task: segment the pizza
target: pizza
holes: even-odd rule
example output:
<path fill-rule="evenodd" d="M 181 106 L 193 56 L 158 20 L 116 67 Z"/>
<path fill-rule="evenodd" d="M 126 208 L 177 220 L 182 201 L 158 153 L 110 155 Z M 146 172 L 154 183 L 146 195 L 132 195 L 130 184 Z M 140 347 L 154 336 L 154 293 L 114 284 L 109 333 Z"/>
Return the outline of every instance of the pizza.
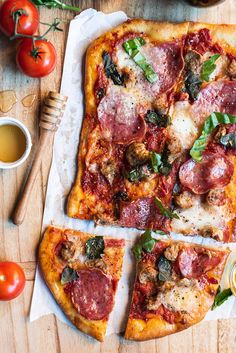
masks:
<path fill-rule="evenodd" d="M 78 171 L 75 183 L 70 193 L 66 213 L 71 217 L 83 219 L 92 219 L 97 222 L 141 229 L 149 229 L 208 237 L 224 242 L 235 241 L 236 232 L 235 221 L 236 197 L 234 190 L 236 182 L 235 164 L 236 134 L 236 50 L 235 25 L 214 25 L 188 22 L 179 24 L 161 23 L 139 19 L 134 19 L 126 22 L 95 40 L 87 50 L 85 80 L 85 101 L 86 109 L 81 136 L 78 157 Z"/>
<path fill-rule="evenodd" d="M 150 234 L 146 232 L 142 236 L 139 242 L 134 248 L 134 252 L 138 260 L 136 280 L 134 286 L 132 300 L 125 335 L 125 339 L 136 340 L 146 340 L 160 337 L 180 331 L 189 327 L 197 323 L 203 319 L 208 311 L 213 305 L 227 258 L 230 252 L 229 250 L 221 250 L 191 243 L 169 241 L 158 241 L 152 238 Z"/>
<path fill-rule="evenodd" d="M 53 227 L 48 227 L 45 233 L 39 249 L 39 262 L 42 273 L 47 285 L 58 303 L 66 315 L 77 328 L 100 341 L 104 340 L 109 317 L 114 305 L 116 292 L 121 273 L 124 250 L 124 240 L 92 235 L 78 231 Z"/>

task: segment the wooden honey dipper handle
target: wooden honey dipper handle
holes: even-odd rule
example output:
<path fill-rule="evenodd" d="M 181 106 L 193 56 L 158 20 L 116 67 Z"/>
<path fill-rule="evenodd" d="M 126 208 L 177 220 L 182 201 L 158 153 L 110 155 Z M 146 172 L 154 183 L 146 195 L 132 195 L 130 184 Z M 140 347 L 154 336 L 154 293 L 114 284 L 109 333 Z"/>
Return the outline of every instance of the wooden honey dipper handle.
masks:
<path fill-rule="evenodd" d="M 14 211 L 12 218 L 14 224 L 19 225 L 23 222 L 25 216 L 30 195 L 40 168 L 42 158 L 45 151 L 47 149 L 50 137 L 56 132 L 59 126 L 64 113 L 64 110 L 66 105 L 67 97 L 55 92 L 50 91 L 47 98 L 45 99 L 45 103 L 43 108 L 39 125 L 40 127 L 40 135 L 39 144 L 37 149 L 32 167 L 29 175 L 24 187 L 23 191 Z"/>

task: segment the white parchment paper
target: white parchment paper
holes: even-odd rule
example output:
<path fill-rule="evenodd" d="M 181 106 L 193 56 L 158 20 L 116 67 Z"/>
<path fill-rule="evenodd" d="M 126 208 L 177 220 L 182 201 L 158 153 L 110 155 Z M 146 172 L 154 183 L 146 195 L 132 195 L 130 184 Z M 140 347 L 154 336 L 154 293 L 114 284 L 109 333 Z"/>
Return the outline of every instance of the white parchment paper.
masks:
<path fill-rule="evenodd" d="M 49 177 L 43 221 L 43 232 L 47 225 L 53 224 L 72 228 L 95 234 L 115 236 L 121 238 L 125 238 L 127 246 L 124 258 L 123 273 L 117 291 L 115 307 L 110 317 L 107 334 L 123 332 L 125 328 L 129 298 L 129 289 L 132 285 L 135 267 L 130 252 L 133 241 L 140 232 L 134 229 L 121 228 L 106 226 L 94 226 L 93 222 L 72 219 L 66 216 L 65 211 L 66 199 L 73 183 L 76 172 L 76 159 L 84 110 L 83 101 L 83 75 L 84 55 L 90 42 L 106 31 L 123 22 L 128 18 L 122 11 L 109 14 L 104 14 L 93 9 L 89 9 L 84 11 L 71 22 L 68 36 L 61 87 L 61 93 L 69 97 L 67 108 L 59 129 L 55 137 L 53 152 L 53 159 Z M 37 269 L 30 315 L 30 322 L 44 315 L 53 313 L 62 321 L 71 325 L 52 296 L 44 282 L 39 271 Z M 233 295 L 225 304 L 215 310 L 208 313 L 205 320 L 236 317 L 236 300 Z M 232 252 L 227 264 L 222 282 L 222 287 L 228 287 L 228 274 L 233 262 L 236 258 L 236 245 L 230 245 Z M 199 237 L 189 238 L 173 235 L 177 239 L 215 245 L 214 240 L 206 240 Z"/>

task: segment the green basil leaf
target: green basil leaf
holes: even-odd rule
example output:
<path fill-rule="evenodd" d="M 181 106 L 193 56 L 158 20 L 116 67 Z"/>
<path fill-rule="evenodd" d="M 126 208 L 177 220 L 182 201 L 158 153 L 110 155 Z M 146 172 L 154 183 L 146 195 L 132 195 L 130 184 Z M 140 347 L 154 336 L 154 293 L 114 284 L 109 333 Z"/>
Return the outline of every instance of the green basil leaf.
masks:
<path fill-rule="evenodd" d="M 123 43 L 123 46 L 126 52 L 132 57 L 133 54 L 134 56 L 135 51 L 145 44 L 146 44 L 146 41 L 141 37 L 137 37 Z"/>
<path fill-rule="evenodd" d="M 68 266 L 66 266 L 63 270 L 61 276 L 61 284 L 63 285 L 77 279 L 78 277 L 77 272 L 72 268 Z"/>
<path fill-rule="evenodd" d="M 172 165 L 166 160 L 164 159 L 163 161 L 163 156 L 153 151 L 151 151 L 150 154 L 151 162 L 151 166 L 154 172 L 162 174 L 166 176 L 169 174 L 172 168 Z"/>
<path fill-rule="evenodd" d="M 137 182 L 142 180 L 150 176 L 151 172 L 150 166 L 148 165 L 140 165 L 142 166 L 138 166 L 132 169 L 127 173 L 126 174 L 126 178 L 131 182 Z"/>
<path fill-rule="evenodd" d="M 232 124 L 236 123 L 236 116 L 234 116 L 217 112 L 214 112 L 206 119 L 202 129 L 202 132 L 200 136 L 194 143 L 190 151 L 191 156 L 195 161 L 200 162 L 202 158 L 202 153 L 206 147 L 207 143 L 207 139 L 210 134 L 215 128 L 217 126 L 220 124 Z"/>
<path fill-rule="evenodd" d="M 154 172 L 159 173 L 159 168 L 162 164 L 161 157 L 161 155 L 153 151 L 150 152 L 151 161 L 151 165 Z"/>
<path fill-rule="evenodd" d="M 153 249 L 155 245 L 155 243 L 159 240 L 152 238 L 150 230 L 146 230 L 141 236 L 139 242 L 134 246 L 132 250 L 137 260 L 140 260 L 142 256 L 142 251 L 151 252 Z"/>
<path fill-rule="evenodd" d="M 160 230 L 154 230 L 152 231 L 159 235 L 163 235 L 162 236 L 166 235 L 166 233 Z"/>
<path fill-rule="evenodd" d="M 104 66 L 105 73 L 107 77 L 112 79 L 113 83 L 116 85 L 123 85 L 124 80 L 117 70 L 116 65 L 113 63 L 109 53 L 105 51 L 104 51 L 102 55 Z"/>
<path fill-rule="evenodd" d="M 161 214 L 165 216 L 167 218 L 172 219 L 176 218 L 174 219 L 180 219 L 180 217 L 174 212 L 173 212 L 170 210 L 164 207 L 161 201 L 161 200 L 156 197 L 155 199 L 155 203 L 159 210 Z"/>
<path fill-rule="evenodd" d="M 123 43 L 123 47 L 124 49 L 127 53 L 142 70 L 143 70 L 145 78 L 151 83 L 153 83 L 157 81 L 158 77 L 156 73 L 152 67 L 147 61 L 145 57 L 139 51 L 140 47 L 146 43 L 144 39 L 140 37 L 136 37 L 136 38 L 131 39 Z"/>
<path fill-rule="evenodd" d="M 220 286 L 219 286 L 216 294 L 214 302 L 212 306 L 212 310 L 213 310 L 221 305 L 233 294 L 231 289 L 229 288 L 222 291 L 221 290 Z"/>
<path fill-rule="evenodd" d="M 220 141 L 220 143 L 224 146 L 228 148 L 232 148 L 235 149 L 236 147 L 236 132 L 231 132 L 233 133 L 229 133 L 223 136 L 221 136 Z"/>
<path fill-rule="evenodd" d="M 221 56 L 220 54 L 216 54 L 211 57 L 211 58 L 207 60 L 203 63 L 201 71 L 200 78 L 203 81 L 205 81 L 209 82 L 210 78 L 211 73 L 212 74 L 216 67 L 215 61 Z"/>
<path fill-rule="evenodd" d="M 191 71 L 189 71 L 185 80 L 185 87 L 186 91 L 189 95 L 189 96 L 192 100 L 196 100 L 198 95 L 199 94 L 202 82 L 200 79 L 199 75 Z"/>
<path fill-rule="evenodd" d="M 171 261 L 170 261 L 164 257 L 166 256 L 160 256 L 157 266 L 159 271 L 158 275 L 158 279 L 161 281 L 166 281 L 170 279 L 171 277 L 172 268 Z"/>
<path fill-rule="evenodd" d="M 85 252 L 88 259 L 96 259 L 100 258 L 104 251 L 105 245 L 104 246 L 104 241 L 102 236 L 95 236 L 95 237 L 88 239 L 85 245 Z"/>
<path fill-rule="evenodd" d="M 153 110 L 149 111 L 148 112 L 145 117 L 145 120 L 149 123 L 151 123 L 160 127 L 166 127 L 171 124 L 171 119 L 169 115 L 163 114 L 157 111 L 151 111 Z"/>

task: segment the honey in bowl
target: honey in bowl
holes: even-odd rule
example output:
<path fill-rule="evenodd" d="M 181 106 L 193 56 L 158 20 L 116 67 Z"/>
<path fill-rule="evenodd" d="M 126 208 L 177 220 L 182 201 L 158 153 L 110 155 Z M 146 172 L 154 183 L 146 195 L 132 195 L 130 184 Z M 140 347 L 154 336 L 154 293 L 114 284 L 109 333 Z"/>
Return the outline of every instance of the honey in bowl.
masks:
<path fill-rule="evenodd" d="M 17 126 L 12 124 L 7 124 L 3 125 L 0 125 L 0 161 L 6 163 L 11 163 L 15 162 L 21 158 L 24 153 L 25 152 L 27 143 L 26 142 L 26 138 L 24 134 L 21 129 Z"/>

